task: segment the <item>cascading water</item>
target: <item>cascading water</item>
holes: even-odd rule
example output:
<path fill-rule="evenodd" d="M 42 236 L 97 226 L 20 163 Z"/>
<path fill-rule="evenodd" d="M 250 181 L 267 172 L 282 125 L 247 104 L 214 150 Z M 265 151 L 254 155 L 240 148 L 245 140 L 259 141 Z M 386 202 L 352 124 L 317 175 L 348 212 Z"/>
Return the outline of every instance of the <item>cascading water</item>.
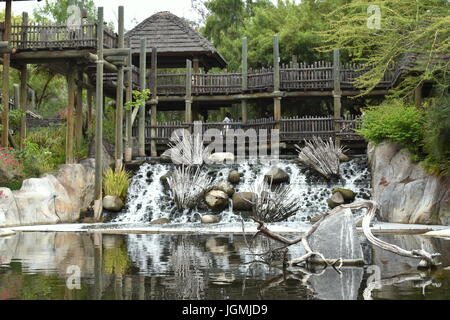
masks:
<path fill-rule="evenodd" d="M 356 194 L 358 199 L 369 197 L 370 175 L 368 171 L 365 157 L 357 157 L 341 165 L 341 179 L 333 181 L 327 181 L 311 170 L 300 166 L 292 160 L 280 160 L 277 166 L 287 172 L 290 176 L 290 184 L 293 185 L 292 192 L 301 204 L 300 209 L 297 214 L 289 218 L 288 222 L 303 222 L 328 210 L 327 200 L 331 195 L 331 190 L 336 187 L 343 187 L 353 190 Z M 195 213 L 174 215 L 173 203 L 169 194 L 164 188 L 160 180 L 161 177 L 173 169 L 173 164 L 143 164 L 135 174 L 130 185 L 125 210 L 112 222 L 131 223 L 146 223 L 159 218 L 170 218 L 173 223 L 182 223 L 199 221 L 200 215 Z M 204 168 L 213 178 L 213 184 L 226 180 L 230 170 L 235 169 L 242 173 L 241 182 L 235 186 L 236 192 L 251 191 L 252 187 L 256 181 L 263 179 L 265 174 L 269 171 L 272 166 L 269 162 L 260 164 L 249 161 L 234 165 L 208 166 Z M 231 205 L 221 213 L 221 222 L 241 222 L 241 216 L 233 213 Z"/>

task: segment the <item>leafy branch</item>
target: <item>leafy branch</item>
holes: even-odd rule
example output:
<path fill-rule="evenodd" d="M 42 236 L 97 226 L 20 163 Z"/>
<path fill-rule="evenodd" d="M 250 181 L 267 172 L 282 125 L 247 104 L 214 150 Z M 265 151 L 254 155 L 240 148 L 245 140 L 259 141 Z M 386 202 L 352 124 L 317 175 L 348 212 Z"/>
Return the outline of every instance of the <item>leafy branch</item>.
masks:
<path fill-rule="evenodd" d="M 135 90 L 133 90 L 133 100 L 129 101 L 124 105 L 124 109 L 127 111 L 133 110 L 133 109 L 138 107 L 145 106 L 146 101 L 149 99 L 150 95 L 150 89 L 144 89 L 143 91 Z"/>

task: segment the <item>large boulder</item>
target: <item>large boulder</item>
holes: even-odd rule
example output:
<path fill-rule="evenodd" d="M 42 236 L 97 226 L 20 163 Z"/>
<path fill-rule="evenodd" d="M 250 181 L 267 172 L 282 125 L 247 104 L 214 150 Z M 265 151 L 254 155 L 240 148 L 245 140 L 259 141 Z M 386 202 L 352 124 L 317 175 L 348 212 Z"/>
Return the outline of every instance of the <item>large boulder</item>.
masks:
<path fill-rule="evenodd" d="M 253 192 L 238 192 L 234 194 L 232 198 L 233 204 L 233 210 L 236 211 L 251 211 L 252 209 L 252 202 L 255 200 L 256 196 Z"/>
<path fill-rule="evenodd" d="M 241 177 L 240 173 L 236 170 L 231 170 L 228 175 L 228 181 L 233 184 L 236 184 L 240 182 Z"/>
<path fill-rule="evenodd" d="M 235 158 L 233 153 L 227 152 L 217 152 L 208 156 L 207 160 L 206 158 L 206 163 L 211 164 L 221 164 L 226 162 L 227 163 L 233 163 Z"/>
<path fill-rule="evenodd" d="M 277 167 L 273 167 L 265 174 L 265 178 L 269 183 L 272 182 L 272 184 L 288 183 L 290 179 L 289 175 L 282 169 Z"/>
<path fill-rule="evenodd" d="M 362 261 L 363 259 L 363 254 L 361 245 L 354 223 L 353 214 L 349 208 L 338 213 L 329 216 L 323 220 L 315 232 L 311 236 L 308 240 L 313 251 L 317 251 L 323 254 L 328 259 L 344 259 Z"/>
<path fill-rule="evenodd" d="M 112 195 L 108 195 L 103 198 L 103 202 L 102 203 L 105 210 L 114 212 L 118 212 L 122 210 L 124 206 L 124 203 L 120 197 Z"/>
<path fill-rule="evenodd" d="M 12 191 L 6 188 L 0 188 L 0 227 L 11 226 L 37 224 L 45 224 L 63 222 L 76 222 L 80 217 L 80 213 L 86 211 L 92 203 L 94 199 L 94 159 L 88 159 L 76 164 L 62 165 L 56 175 L 48 174 L 40 178 L 33 178 L 24 180 L 21 189 L 16 191 Z"/>
<path fill-rule="evenodd" d="M 230 198 L 234 193 L 235 191 L 233 186 L 228 182 L 227 181 L 223 181 L 212 187 L 213 190 L 219 190 L 225 192 Z"/>
<path fill-rule="evenodd" d="M 440 177 L 427 174 L 420 164 L 412 162 L 412 154 L 398 144 L 386 141 L 376 145 L 368 144 L 368 155 L 372 178 L 372 199 L 380 205 L 380 216 L 383 221 L 399 223 L 434 224 L 450 225 L 450 177 Z"/>
<path fill-rule="evenodd" d="M 211 210 L 216 211 L 218 212 L 223 210 L 227 207 L 228 203 L 228 194 L 220 190 L 212 190 L 207 193 L 205 197 L 205 201 L 208 206 Z"/>

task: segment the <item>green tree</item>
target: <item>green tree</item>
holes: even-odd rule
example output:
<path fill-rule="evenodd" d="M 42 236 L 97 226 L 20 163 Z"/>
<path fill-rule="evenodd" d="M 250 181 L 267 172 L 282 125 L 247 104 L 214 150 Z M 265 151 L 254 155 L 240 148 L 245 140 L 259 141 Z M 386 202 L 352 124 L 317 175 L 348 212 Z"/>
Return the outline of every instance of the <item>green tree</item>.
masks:
<path fill-rule="evenodd" d="M 450 59 L 444 59 L 450 51 L 450 3 L 446 0 L 398 0 L 394 1 L 386 0 L 373 1 L 363 0 L 356 0 L 339 7 L 328 15 L 329 27 L 322 34 L 325 44 L 321 50 L 330 51 L 335 48 L 346 50 L 354 60 L 372 68 L 357 79 L 358 87 L 367 89 L 362 93 L 372 90 L 383 77 L 384 73 L 395 64 L 404 68 L 408 71 L 398 87 L 393 92 L 401 97 L 411 95 L 414 89 L 424 82 L 431 81 L 443 89 L 448 87 L 449 80 L 448 71 L 450 67 Z M 380 23 L 379 27 L 371 23 L 371 17 L 379 11 Z"/>
<path fill-rule="evenodd" d="M 33 15 L 36 22 L 44 24 L 53 23 L 62 24 L 66 24 L 69 14 L 68 7 L 71 5 L 75 5 L 79 7 L 87 10 L 87 14 L 88 20 L 93 21 L 95 20 L 96 14 L 94 0 L 45 0 L 45 4 L 34 10 Z"/>

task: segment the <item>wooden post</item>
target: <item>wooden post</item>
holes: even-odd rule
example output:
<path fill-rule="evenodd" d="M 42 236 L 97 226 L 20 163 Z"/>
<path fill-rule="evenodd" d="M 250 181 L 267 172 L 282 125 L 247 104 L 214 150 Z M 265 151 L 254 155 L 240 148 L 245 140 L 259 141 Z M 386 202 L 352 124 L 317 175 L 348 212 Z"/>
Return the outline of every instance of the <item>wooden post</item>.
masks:
<path fill-rule="evenodd" d="M 78 150 L 81 148 L 83 137 L 83 89 L 82 85 L 83 81 L 83 73 L 81 69 L 78 69 L 77 73 L 76 94 L 75 125 L 75 149 Z"/>
<path fill-rule="evenodd" d="M 9 125 L 9 79 L 10 59 L 10 55 L 11 54 L 7 53 L 3 55 L 3 75 L 2 98 L 3 103 L 2 122 L 3 127 L 2 134 L 1 145 L 4 147 L 8 147 Z M 4 27 L 3 40 L 9 42 L 10 38 L 11 20 L 11 0 L 7 0 L 5 6 L 5 23 Z"/>
<path fill-rule="evenodd" d="M 132 110 L 127 110 L 125 114 L 126 120 L 126 129 L 125 150 L 125 162 L 130 162 L 132 159 Z M 130 49 L 127 61 L 127 77 L 126 98 L 126 102 L 132 101 L 132 92 L 133 88 L 132 77 L 133 72 L 132 67 L 131 41 L 131 38 L 128 38 L 127 45 Z"/>
<path fill-rule="evenodd" d="M 124 78 L 124 71 L 123 66 L 119 65 L 118 67 L 117 76 L 116 104 L 116 116 L 115 139 L 115 164 L 116 168 L 121 167 L 123 160 L 123 100 Z M 118 33 L 118 48 L 124 48 L 124 6 L 119 6 Z"/>
<path fill-rule="evenodd" d="M 87 91 L 87 131 L 90 132 L 91 132 L 92 128 L 92 110 L 93 94 L 93 90 L 90 88 L 88 88 Z"/>
<path fill-rule="evenodd" d="M 422 104 L 422 91 L 423 83 L 421 83 L 415 88 L 414 93 L 414 97 L 415 105 L 418 109 Z"/>
<path fill-rule="evenodd" d="M 27 109 L 27 95 L 28 91 L 27 84 L 27 65 L 26 63 L 20 67 L 20 103 L 23 114 L 21 118 L 19 149 L 23 150 L 24 146 L 24 141 L 26 137 L 27 131 L 26 113 Z M 22 25 L 24 26 L 28 25 L 28 13 L 23 11 L 22 16 Z M 25 47 L 25 45 L 27 38 L 27 34 L 25 26 L 23 29 L 22 38 Z"/>
<path fill-rule="evenodd" d="M 341 93 L 342 95 L 340 84 L 340 53 L 338 49 L 333 50 L 333 78 L 334 88 L 333 93 L 334 105 L 333 109 L 334 109 L 335 128 L 335 132 L 340 132 L 340 123 L 336 122 L 336 120 L 341 118 Z M 339 146 L 340 144 L 340 139 L 336 136 L 336 145 Z"/>
<path fill-rule="evenodd" d="M 66 125 L 67 123 L 66 136 L 66 164 L 70 164 L 74 163 L 74 115 L 73 113 L 75 101 L 75 72 L 69 70 L 67 77 L 68 93 L 67 112 Z"/>
<path fill-rule="evenodd" d="M 274 73 L 273 77 L 274 81 L 274 93 L 280 93 L 280 70 L 279 61 L 280 63 L 279 54 L 279 46 L 278 35 L 273 36 L 273 57 L 274 61 L 273 62 L 274 66 L 273 71 Z M 281 97 L 275 97 L 273 101 L 274 101 L 274 120 L 279 121 L 277 120 L 281 120 Z M 277 123 L 275 127 L 275 128 L 280 129 L 281 127 L 279 123 Z"/>
<path fill-rule="evenodd" d="M 151 99 L 150 103 L 151 107 L 151 117 L 150 122 L 151 126 L 157 126 L 157 106 L 158 102 L 157 91 L 157 48 L 153 46 L 152 50 L 151 63 L 151 79 L 150 81 Z M 157 149 L 156 140 L 152 139 L 151 142 L 151 156 L 156 158 L 157 154 Z M 151 137 L 156 137 L 156 128 L 151 128 Z"/>
<path fill-rule="evenodd" d="M 145 157 L 145 102 L 144 105 L 140 107 L 139 112 L 138 134 L 139 148 L 139 157 Z M 140 44 L 140 87 L 142 91 L 146 89 L 146 39 L 142 37 Z"/>
<path fill-rule="evenodd" d="M 186 60 L 186 85 L 185 106 L 185 122 L 188 123 L 192 123 L 192 64 L 191 60 Z"/>
<path fill-rule="evenodd" d="M 94 218 L 98 220 L 101 216 L 102 210 L 102 186 L 103 164 L 102 154 L 103 148 L 103 136 L 102 132 L 103 122 L 103 71 L 103 38 L 104 34 L 103 13 L 103 7 L 99 7 L 98 10 L 97 33 L 97 53 L 98 59 L 96 69 L 96 124 L 95 147 L 95 193 L 94 214 Z"/>
<path fill-rule="evenodd" d="M 20 104 L 23 114 L 21 118 L 20 138 L 19 147 L 22 151 L 24 147 L 24 141 L 26 137 L 27 131 L 26 112 L 28 108 L 27 107 L 27 92 L 28 94 L 27 85 L 27 66 L 26 64 L 21 67 L 20 72 Z"/>
<path fill-rule="evenodd" d="M 21 109 L 21 90 L 19 85 L 17 84 L 13 84 L 14 103 L 14 108 L 17 110 Z"/>
<path fill-rule="evenodd" d="M 242 77 L 242 88 L 243 94 L 248 88 L 248 64 L 247 43 L 247 39 L 245 36 L 242 40 L 242 71 L 241 69 Z M 246 123 L 248 119 L 247 100 L 243 99 L 242 99 L 241 102 L 242 122 Z"/>

